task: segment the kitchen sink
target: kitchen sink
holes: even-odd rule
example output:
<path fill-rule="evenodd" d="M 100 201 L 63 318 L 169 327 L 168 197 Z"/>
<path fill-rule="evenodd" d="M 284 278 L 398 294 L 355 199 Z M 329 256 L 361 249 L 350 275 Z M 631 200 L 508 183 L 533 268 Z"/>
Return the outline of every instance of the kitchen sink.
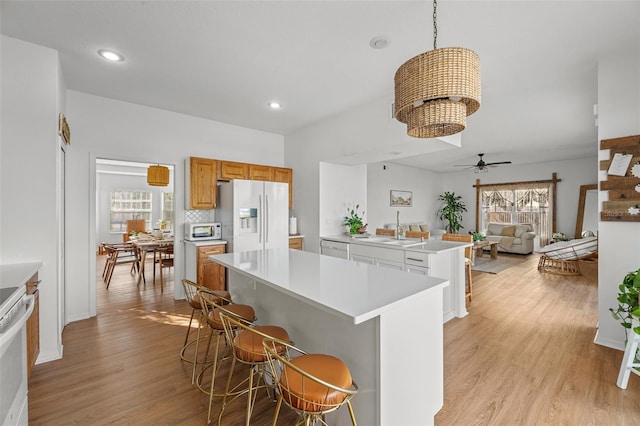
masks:
<path fill-rule="evenodd" d="M 420 245 L 425 243 L 421 241 L 409 240 L 387 240 L 389 241 L 384 241 L 383 244 L 394 245 L 396 245 L 406 247 L 408 247 Z"/>

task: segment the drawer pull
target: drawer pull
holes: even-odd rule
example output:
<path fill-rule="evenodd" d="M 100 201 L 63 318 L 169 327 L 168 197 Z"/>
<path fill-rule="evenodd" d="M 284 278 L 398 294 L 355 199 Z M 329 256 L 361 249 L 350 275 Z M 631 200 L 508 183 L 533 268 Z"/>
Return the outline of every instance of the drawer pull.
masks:
<path fill-rule="evenodd" d="M 407 260 L 422 262 L 425 260 L 421 259 L 407 257 Z"/>

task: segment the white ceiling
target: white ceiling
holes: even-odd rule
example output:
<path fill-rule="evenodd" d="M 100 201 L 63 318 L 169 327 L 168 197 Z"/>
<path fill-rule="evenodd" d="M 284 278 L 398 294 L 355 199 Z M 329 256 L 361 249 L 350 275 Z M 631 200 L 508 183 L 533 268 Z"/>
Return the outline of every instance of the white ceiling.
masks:
<path fill-rule="evenodd" d="M 424 1 L 1 1 L 0 26 L 2 34 L 59 50 L 66 85 L 70 89 L 285 135 L 303 126 L 384 96 L 393 102 L 393 77 L 397 68 L 409 58 L 432 48 L 432 2 Z M 480 110 L 468 118 L 460 149 L 403 159 L 396 162 L 437 171 L 455 171 L 454 164 L 477 162 L 477 153 L 484 152 L 486 162 L 512 160 L 516 164 L 595 156 L 597 131 L 594 125 L 593 106 L 597 101 L 597 59 L 614 50 L 629 49 L 637 54 L 640 50 L 640 1 L 468 1 L 440 0 L 438 4 L 438 47 L 461 46 L 476 50 L 482 61 L 482 104 Z M 95 54 L 99 48 L 111 48 L 126 56 L 123 63 L 107 63 Z M 371 38 L 383 35 L 391 41 L 387 49 L 375 50 L 368 45 Z M 285 107 L 280 111 L 270 111 L 266 105 L 276 99 Z"/>

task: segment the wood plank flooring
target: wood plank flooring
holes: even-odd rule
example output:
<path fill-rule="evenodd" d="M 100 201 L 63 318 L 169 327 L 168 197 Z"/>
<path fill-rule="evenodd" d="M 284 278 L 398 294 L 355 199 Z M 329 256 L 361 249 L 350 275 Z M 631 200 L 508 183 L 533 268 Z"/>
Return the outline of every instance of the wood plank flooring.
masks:
<path fill-rule="evenodd" d="M 439 425 L 640 425 L 640 378 L 632 375 L 627 391 L 618 390 L 615 383 L 623 352 L 593 344 L 597 314 L 597 285 L 583 277 L 566 277 L 539 273 L 536 268 L 538 256 L 532 255 L 526 262 L 495 275 L 474 271 L 474 297 L 467 317 L 450 321 L 445 326 L 445 403 L 434 422 Z M 64 359 L 34 366 L 29 387 L 29 416 L 31 425 L 148 424 L 195 425 L 206 424 L 208 397 L 190 384 L 191 365 L 179 361 L 178 352 L 183 342 L 191 311 L 186 301 L 173 301 L 173 269 L 167 277 L 164 294 L 160 294 L 159 284 L 151 284 L 151 265 L 147 266 L 148 283 L 137 288 L 127 265 L 117 266 L 108 292 L 101 280 L 102 264 L 98 261 L 98 317 L 68 324 L 63 334 Z M 251 423 L 257 425 L 270 424 L 274 405 L 267 397 L 258 399 Z M 245 400 L 238 400 L 226 410 L 223 425 L 243 424 Z M 283 406 L 278 425 L 294 424 L 297 417 Z M 218 413 L 220 401 L 214 399 L 214 418 Z"/>

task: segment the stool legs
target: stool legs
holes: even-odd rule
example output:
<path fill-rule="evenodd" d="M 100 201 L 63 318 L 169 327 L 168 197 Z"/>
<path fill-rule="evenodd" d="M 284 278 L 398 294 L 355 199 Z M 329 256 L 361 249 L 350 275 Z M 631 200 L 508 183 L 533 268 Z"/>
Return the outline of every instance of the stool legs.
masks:
<path fill-rule="evenodd" d="M 628 339 L 617 381 L 617 386 L 622 389 L 626 389 L 628 384 L 629 378 L 632 372 L 635 374 L 640 375 L 640 363 L 634 362 L 640 341 L 640 335 L 631 330 Z"/>

